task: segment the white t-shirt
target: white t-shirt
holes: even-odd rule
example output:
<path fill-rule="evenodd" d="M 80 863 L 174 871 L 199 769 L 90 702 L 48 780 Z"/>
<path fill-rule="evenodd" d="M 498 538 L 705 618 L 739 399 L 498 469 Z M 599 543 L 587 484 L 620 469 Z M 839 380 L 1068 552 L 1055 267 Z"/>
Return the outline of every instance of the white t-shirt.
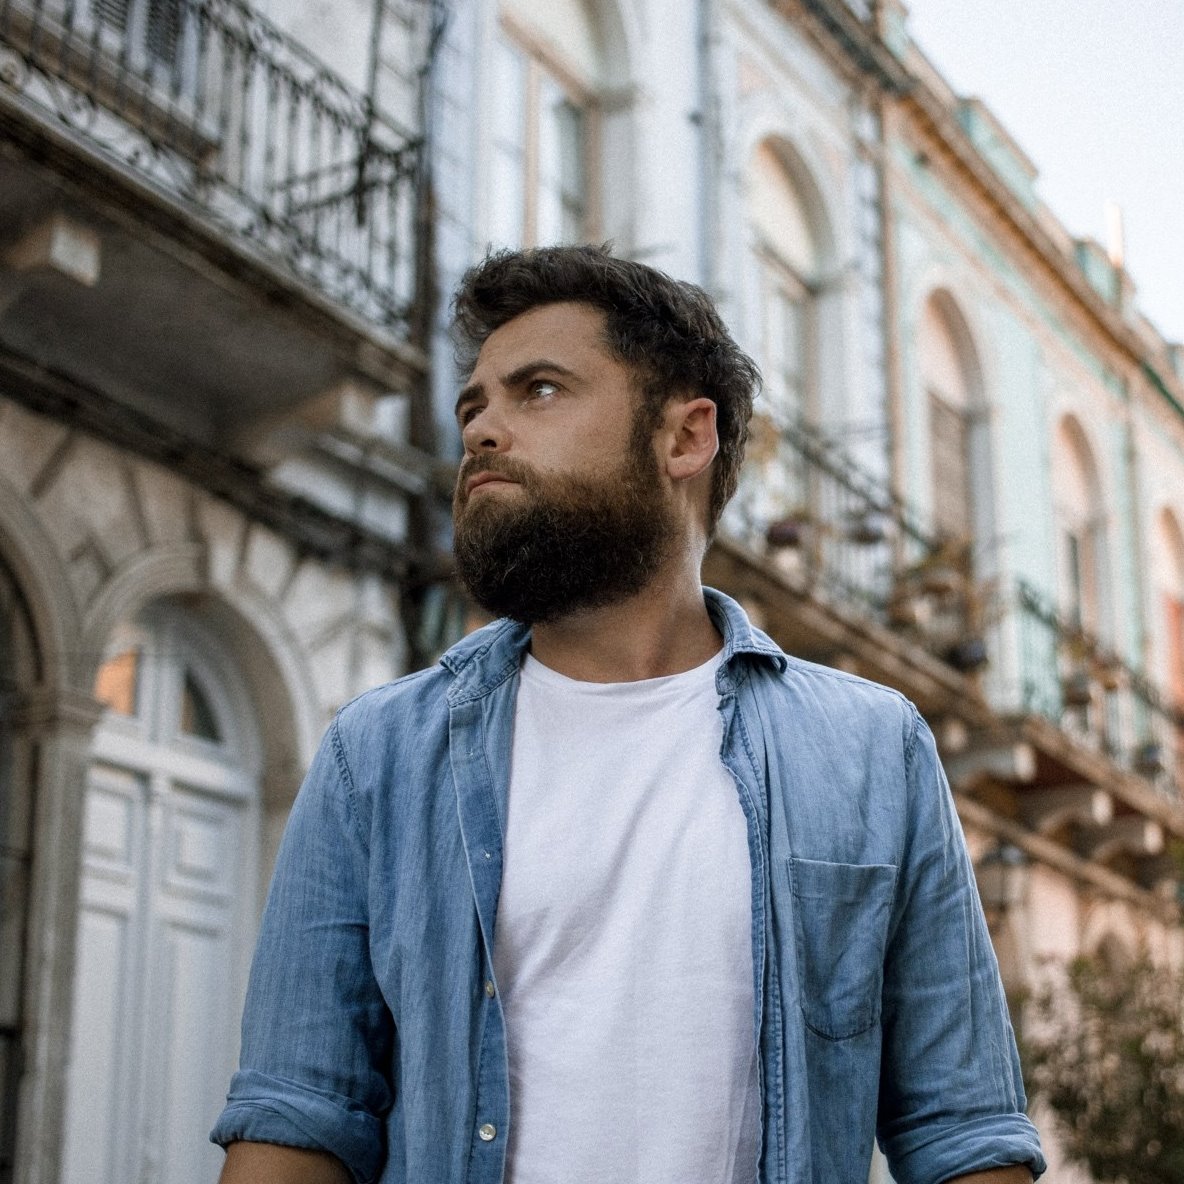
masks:
<path fill-rule="evenodd" d="M 753 1184 L 759 1141 L 759 1100 L 754 1033 L 750 863 L 746 823 L 735 782 L 720 761 L 722 734 L 715 680 L 721 656 L 683 674 L 631 683 L 599 684 L 572 680 L 525 656 L 515 712 L 504 867 L 494 942 L 494 973 L 506 1019 L 511 1091 L 507 1184 Z"/>

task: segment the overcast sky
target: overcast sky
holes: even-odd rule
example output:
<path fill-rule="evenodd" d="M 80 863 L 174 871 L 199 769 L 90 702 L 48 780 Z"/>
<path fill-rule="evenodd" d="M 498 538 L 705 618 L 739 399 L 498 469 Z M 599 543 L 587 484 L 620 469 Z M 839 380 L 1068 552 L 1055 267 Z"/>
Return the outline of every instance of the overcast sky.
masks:
<path fill-rule="evenodd" d="M 1140 308 L 1169 340 L 1184 341 L 1184 0 L 924 0 L 907 0 L 913 38 L 957 92 L 982 98 L 1039 168 L 1038 192 L 1071 233 L 1107 244 L 1105 202 L 1116 201 L 1124 215 L 1127 267 L 1136 283 Z"/>

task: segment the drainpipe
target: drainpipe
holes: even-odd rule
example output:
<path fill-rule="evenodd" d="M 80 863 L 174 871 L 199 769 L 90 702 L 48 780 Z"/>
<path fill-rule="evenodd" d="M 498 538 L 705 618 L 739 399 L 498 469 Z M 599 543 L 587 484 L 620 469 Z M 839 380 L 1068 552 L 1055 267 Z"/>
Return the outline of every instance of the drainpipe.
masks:
<path fill-rule="evenodd" d="M 715 242 L 716 208 L 714 152 L 719 141 L 716 124 L 717 114 L 713 81 L 713 70 L 716 38 L 713 27 L 713 0 L 697 0 L 698 112 L 699 146 L 699 284 L 714 295 L 716 258 Z"/>
<path fill-rule="evenodd" d="M 896 497 L 903 500 L 906 490 L 904 447 L 905 430 L 900 340 L 901 328 L 895 224 L 893 216 L 893 188 L 890 163 L 889 134 L 894 115 L 892 95 L 881 89 L 878 105 L 878 173 L 884 349 L 886 418 L 888 429 L 888 466 L 890 489 Z M 904 561 L 903 540 L 897 535 L 895 559 L 898 565 Z"/>

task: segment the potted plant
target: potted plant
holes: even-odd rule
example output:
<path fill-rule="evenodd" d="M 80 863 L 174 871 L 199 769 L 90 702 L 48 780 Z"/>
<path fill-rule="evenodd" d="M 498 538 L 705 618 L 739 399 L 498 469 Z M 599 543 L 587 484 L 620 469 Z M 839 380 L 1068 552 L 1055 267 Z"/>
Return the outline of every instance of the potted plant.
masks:
<path fill-rule="evenodd" d="M 1088 706 L 1092 700 L 1092 682 L 1089 671 L 1083 667 L 1076 667 L 1068 672 L 1062 679 L 1061 684 L 1062 698 L 1065 706 L 1076 708 Z"/>
<path fill-rule="evenodd" d="M 869 546 L 885 542 L 890 537 L 890 521 L 882 511 L 872 506 L 865 506 L 849 514 L 845 533 L 848 540 L 858 545 Z"/>
<path fill-rule="evenodd" d="M 1135 750 L 1133 758 L 1133 766 L 1136 772 L 1147 777 L 1154 777 L 1163 772 L 1165 765 L 1163 747 L 1158 741 L 1148 739 L 1140 743 Z"/>
<path fill-rule="evenodd" d="M 769 522 L 765 531 L 765 539 L 768 546 L 774 549 L 795 549 L 801 547 L 805 541 L 811 521 L 808 515 L 802 511 L 793 511 Z"/>
<path fill-rule="evenodd" d="M 952 597 L 964 591 L 970 577 L 970 540 L 959 537 L 950 536 L 941 540 L 920 558 L 899 572 L 897 576 L 897 586 L 935 597 Z"/>
<path fill-rule="evenodd" d="M 1105 691 L 1114 691 L 1120 688 L 1123 682 L 1124 666 L 1119 656 L 1111 651 L 1096 651 L 1093 656 L 1092 668 L 1093 674 Z"/>

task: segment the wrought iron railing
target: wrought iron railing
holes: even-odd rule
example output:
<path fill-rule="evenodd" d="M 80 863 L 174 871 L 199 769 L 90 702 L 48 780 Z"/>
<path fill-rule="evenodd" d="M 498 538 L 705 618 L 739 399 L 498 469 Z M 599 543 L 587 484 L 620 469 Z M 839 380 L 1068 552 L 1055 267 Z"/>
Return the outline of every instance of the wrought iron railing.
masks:
<path fill-rule="evenodd" d="M 1011 667 L 1005 652 L 1017 646 L 1021 711 L 1047 717 L 1069 735 L 1154 783 L 1168 797 L 1184 799 L 1184 708 L 1172 705 L 1145 674 L 1122 660 L 1088 632 L 1071 624 L 1028 583 L 1002 589 L 975 572 L 972 551 L 964 541 L 943 540 L 924 528 L 915 512 L 816 428 L 802 422 L 779 428 L 767 417 L 754 417 L 748 457 L 737 494 L 725 513 L 721 529 L 760 552 L 813 597 L 843 604 L 902 633 L 958 670 L 971 673 L 991 661 Z M 991 694 L 1003 694 L 1008 675 L 1001 671 Z"/>
<path fill-rule="evenodd" d="M 368 319 L 391 326 L 406 325 L 417 294 L 416 217 L 422 150 L 421 137 L 378 116 L 370 100 L 354 91 L 307 50 L 241 0 L 0 0 L 0 103 L 48 116 L 91 148 L 132 170 L 136 177 L 228 231 L 242 248 L 263 253 Z"/>
<path fill-rule="evenodd" d="M 1045 716 L 1075 738 L 1110 757 L 1125 768 L 1153 782 L 1162 793 L 1176 800 L 1184 798 L 1184 709 L 1169 702 L 1144 672 L 1135 668 L 1106 647 L 1097 637 L 1066 619 L 1049 600 L 1028 584 L 1020 581 L 1017 599 L 1023 710 Z"/>
<path fill-rule="evenodd" d="M 847 606 L 911 636 L 914 640 L 961 670 L 972 670 L 986 663 L 984 624 L 972 577 L 970 548 L 962 541 L 941 539 L 924 528 L 915 512 L 820 430 L 800 420 L 780 427 L 770 417 L 754 417 L 747 459 L 736 497 L 725 514 L 723 530 L 765 554 L 772 563 L 821 598 Z"/>

